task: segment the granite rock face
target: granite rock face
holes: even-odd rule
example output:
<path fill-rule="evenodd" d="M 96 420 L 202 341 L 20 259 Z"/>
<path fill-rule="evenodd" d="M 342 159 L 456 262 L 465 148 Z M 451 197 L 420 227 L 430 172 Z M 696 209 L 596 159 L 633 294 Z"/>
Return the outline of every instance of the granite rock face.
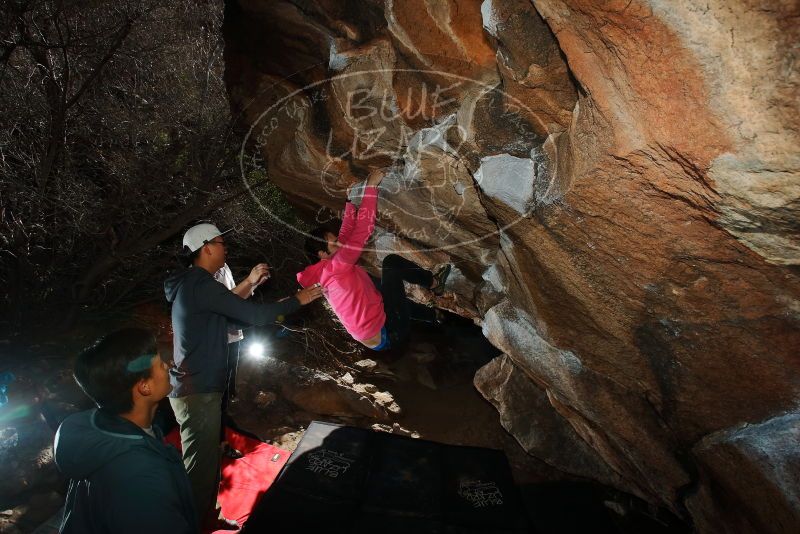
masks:
<path fill-rule="evenodd" d="M 761 423 L 726 430 L 705 437 L 691 450 L 701 469 L 701 490 L 688 499 L 688 507 L 698 517 L 700 530 L 712 531 L 724 523 L 728 532 L 750 532 L 781 533 L 794 531 L 800 523 L 800 440 L 800 413 L 795 412 L 781 415 Z M 754 511 L 752 502 L 758 503 L 762 506 Z"/>
<path fill-rule="evenodd" d="M 596 479 L 606 484 L 625 487 L 625 481 L 620 479 L 589 444 L 579 436 L 569 422 L 557 412 L 548 397 L 548 393 L 534 382 L 507 356 L 503 355 L 494 359 L 475 374 L 475 385 L 482 395 L 493 404 L 501 415 L 501 423 L 518 441 L 527 452 L 563 471 L 583 477 Z"/>
<path fill-rule="evenodd" d="M 242 166 L 259 165 L 309 219 L 335 222 L 348 184 L 374 166 L 386 167 L 373 246 L 363 257 L 374 271 L 388 252 L 400 253 L 428 268 L 446 261 L 456 265 L 449 290 L 436 304 L 474 320 L 505 355 L 478 373 L 477 386 L 497 406 L 504 424 L 530 453 L 564 470 L 610 483 L 672 510 L 709 532 L 768 524 L 771 514 L 795 519 L 796 498 L 767 466 L 781 464 L 784 477 L 796 477 L 799 469 L 782 434 L 760 433 L 761 450 L 736 435 L 743 424 L 758 427 L 795 410 L 800 392 L 800 225 L 800 78 L 795 63 L 800 33 L 796 4 L 712 0 L 700 6 L 690 1 L 427 0 L 307 1 L 228 0 L 225 23 L 226 75 L 232 104 L 251 129 Z M 747 466 L 749 485 L 735 483 L 741 466 Z M 415 290 L 416 298 L 433 299 L 427 291 Z M 523 412 L 538 414 L 521 425 Z"/>

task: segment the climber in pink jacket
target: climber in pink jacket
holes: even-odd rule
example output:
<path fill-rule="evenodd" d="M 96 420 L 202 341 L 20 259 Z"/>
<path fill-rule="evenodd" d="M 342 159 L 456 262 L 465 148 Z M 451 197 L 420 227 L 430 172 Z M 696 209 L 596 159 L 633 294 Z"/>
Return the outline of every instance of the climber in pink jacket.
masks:
<path fill-rule="evenodd" d="M 375 282 L 365 270 L 356 264 L 366 243 L 374 230 L 378 196 L 378 187 L 384 175 L 384 171 L 376 170 L 371 173 L 365 185 L 359 208 L 350 198 L 356 196 L 357 187 L 351 187 L 338 236 L 324 227 L 313 230 L 306 242 L 306 251 L 310 260 L 319 260 L 296 275 L 301 286 L 308 287 L 316 283 L 320 284 L 329 303 L 345 328 L 352 337 L 373 350 L 384 350 L 399 343 L 407 337 L 411 319 L 434 322 L 436 318 L 436 310 L 411 301 L 405 296 L 404 280 L 431 289 L 437 296 L 443 294 L 446 279 L 451 269 L 449 263 L 434 274 L 395 254 L 387 255 L 382 264 L 382 275 L 379 283 Z"/>

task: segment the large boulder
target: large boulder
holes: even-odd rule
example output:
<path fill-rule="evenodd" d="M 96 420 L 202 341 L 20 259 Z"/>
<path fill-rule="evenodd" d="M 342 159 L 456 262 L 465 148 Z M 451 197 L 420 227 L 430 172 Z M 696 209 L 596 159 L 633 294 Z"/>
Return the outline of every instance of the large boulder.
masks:
<path fill-rule="evenodd" d="M 797 408 L 800 343 L 800 235 L 797 224 L 800 207 L 800 81 L 793 63 L 800 34 L 797 6 L 789 2 L 765 8 L 747 0 L 695 2 L 535 0 L 366 1 L 354 10 L 350 1 L 229 0 L 225 23 L 227 79 L 232 105 L 252 128 L 244 160 L 263 164 L 267 175 L 304 214 L 319 221 L 335 220 L 351 175 L 362 175 L 370 164 L 391 169 L 381 196 L 378 230 L 363 259 L 374 273 L 387 253 L 400 253 L 428 268 L 449 260 L 456 268 L 444 298 L 416 288 L 412 295 L 473 319 L 506 356 L 480 373 L 481 390 L 499 407 L 505 425 L 530 452 L 565 470 L 590 476 L 667 507 L 708 532 L 767 524 L 774 510 L 764 499 L 751 499 L 753 487 L 734 483 L 737 464 L 753 467 L 748 479 L 781 502 L 791 496 L 787 485 L 769 481 L 769 456 L 750 446 L 722 444 L 744 425 L 763 424 Z M 547 427 L 574 446 L 560 451 L 533 431 Z M 741 513 L 722 503 L 751 502 Z M 520 413 L 534 413 L 536 424 L 524 425 Z"/>
<path fill-rule="evenodd" d="M 691 450 L 700 465 L 702 482 L 700 491 L 689 499 L 688 503 L 697 524 L 703 530 L 713 531 L 719 525 L 726 525 L 726 532 L 786 533 L 795 530 L 800 523 L 800 429 L 800 413 L 793 412 L 758 423 L 726 430 L 705 437 Z"/>
<path fill-rule="evenodd" d="M 508 356 L 504 355 L 494 359 L 475 374 L 474 384 L 481 394 L 497 408 L 502 426 L 516 438 L 526 452 L 565 472 L 602 481 L 607 484 L 619 485 L 624 484 L 592 447 L 580 437 L 566 419 L 560 415 L 549 401 L 547 392 L 534 382 Z"/>

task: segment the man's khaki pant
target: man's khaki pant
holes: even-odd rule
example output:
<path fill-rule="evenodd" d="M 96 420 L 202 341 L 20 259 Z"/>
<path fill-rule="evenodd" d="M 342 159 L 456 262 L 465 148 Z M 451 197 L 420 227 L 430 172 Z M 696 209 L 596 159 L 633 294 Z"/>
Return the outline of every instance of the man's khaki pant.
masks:
<path fill-rule="evenodd" d="M 201 525 L 205 525 L 219 516 L 220 506 L 216 498 L 220 480 L 220 447 L 221 407 L 222 392 L 189 395 L 182 397 L 169 399 L 177 421 L 180 426 L 183 460 L 194 493 L 195 503 Z"/>

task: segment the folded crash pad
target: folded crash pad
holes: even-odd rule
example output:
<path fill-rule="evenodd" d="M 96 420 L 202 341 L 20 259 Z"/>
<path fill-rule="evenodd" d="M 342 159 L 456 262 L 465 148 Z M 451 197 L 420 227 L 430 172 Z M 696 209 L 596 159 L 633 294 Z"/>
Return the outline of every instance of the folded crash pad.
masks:
<path fill-rule="evenodd" d="M 220 488 L 218 497 L 224 516 L 244 524 L 256 504 L 273 482 L 290 456 L 290 452 L 265 443 L 226 427 L 226 438 L 232 447 L 242 452 L 245 456 L 235 460 L 223 456 Z M 164 440 L 180 449 L 180 436 L 177 429 L 168 434 Z"/>
<path fill-rule="evenodd" d="M 503 452 L 484 448 L 454 446 L 379 432 L 315 421 L 310 426 L 276 480 L 257 504 L 243 530 L 243 534 L 278 532 L 285 527 L 301 532 L 309 531 L 371 533 L 529 533 L 529 522 Z"/>

